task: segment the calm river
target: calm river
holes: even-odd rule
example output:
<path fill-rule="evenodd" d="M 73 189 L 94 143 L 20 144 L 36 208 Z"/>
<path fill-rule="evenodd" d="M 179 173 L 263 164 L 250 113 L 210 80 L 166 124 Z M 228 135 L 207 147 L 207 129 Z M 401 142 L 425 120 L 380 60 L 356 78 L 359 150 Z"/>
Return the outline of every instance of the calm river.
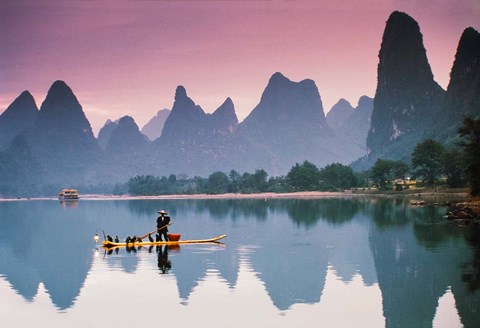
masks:
<path fill-rule="evenodd" d="M 445 207 L 412 207 L 406 199 L 328 198 L 313 200 L 87 200 L 63 204 L 56 200 L 0 202 L 0 322 L 5 327 L 243 327 L 480 327 L 480 250 L 472 229 L 444 222 Z M 221 244 L 195 244 L 174 248 L 118 250 L 108 253 L 92 240 L 95 233 L 117 235 L 123 239 L 128 235 L 140 235 L 155 229 L 156 212 L 161 209 L 166 209 L 174 220 L 169 232 L 182 233 L 182 239 L 203 239 L 227 233 Z M 164 268 L 167 257 L 172 268 Z"/>

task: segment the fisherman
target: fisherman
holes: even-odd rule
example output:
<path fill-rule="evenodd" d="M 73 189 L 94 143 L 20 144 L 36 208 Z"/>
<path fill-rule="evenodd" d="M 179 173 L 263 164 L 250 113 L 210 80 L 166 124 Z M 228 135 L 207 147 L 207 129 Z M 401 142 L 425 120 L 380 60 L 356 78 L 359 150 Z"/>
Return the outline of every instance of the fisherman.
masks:
<path fill-rule="evenodd" d="M 168 234 L 168 225 L 172 224 L 170 223 L 171 220 L 166 211 L 162 210 L 161 210 L 157 212 L 161 215 L 157 218 L 157 230 L 160 237 L 160 241 L 162 241 L 162 236 L 165 241 L 169 241 Z"/>

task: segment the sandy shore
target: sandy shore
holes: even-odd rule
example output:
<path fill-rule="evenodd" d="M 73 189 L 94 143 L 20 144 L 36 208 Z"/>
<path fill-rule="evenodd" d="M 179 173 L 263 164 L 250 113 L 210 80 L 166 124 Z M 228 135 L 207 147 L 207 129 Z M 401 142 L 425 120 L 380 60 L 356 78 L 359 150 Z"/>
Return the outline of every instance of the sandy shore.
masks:
<path fill-rule="evenodd" d="M 80 195 L 80 200 L 133 200 L 142 199 L 146 200 L 165 199 L 274 199 L 281 198 L 279 199 L 294 198 L 320 198 L 353 196 L 352 192 L 297 192 L 293 193 L 266 193 L 244 194 L 230 193 L 214 195 L 210 194 L 191 194 L 169 195 L 136 196 L 130 195 L 113 195 L 91 194 L 86 194 Z M 11 201 L 34 200 L 59 200 L 55 197 L 44 197 L 42 198 L 0 198 L 0 201 Z"/>
<path fill-rule="evenodd" d="M 420 191 L 408 193 L 391 193 L 353 192 L 349 191 L 341 192 L 323 192 L 315 191 L 287 193 L 263 193 L 247 194 L 229 193 L 216 195 L 206 194 L 167 195 L 144 196 L 116 195 L 85 194 L 80 196 L 80 200 L 132 200 L 143 199 L 147 200 L 164 199 L 266 199 L 306 199 L 358 197 L 363 197 L 367 196 L 372 197 L 421 197 L 425 198 L 442 196 L 452 198 L 462 198 L 467 197 L 466 192 L 458 191 Z M 59 200 L 55 197 L 48 198 L 0 198 L 0 201 L 14 201 L 37 200 Z"/>
<path fill-rule="evenodd" d="M 210 194 L 167 195 L 145 196 L 115 196 L 93 195 L 86 195 L 81 198 L 92 199 L 100 198 L 104 199 L 108 198 L 129 199 L 265 199 L 288 198 L 316 198 L 337 197 L 352 196 L 352 193 L 332 192 L 297 192 L 295 193 L 264 193 L 246 194 L 230 193 L 214 195 Z"/>

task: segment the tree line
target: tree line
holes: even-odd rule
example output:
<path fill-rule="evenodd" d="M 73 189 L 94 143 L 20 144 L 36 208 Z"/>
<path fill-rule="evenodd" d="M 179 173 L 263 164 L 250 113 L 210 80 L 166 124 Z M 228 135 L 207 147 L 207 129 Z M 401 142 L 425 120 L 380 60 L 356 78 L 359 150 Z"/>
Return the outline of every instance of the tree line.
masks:
<path fill-rule="evenodd" d="M 407 180 L 415 180 L 417 184 L 425 186 L 433 186 L 444 185 L 455 188 L 469 186 L 472 195 L 480 195 L 480 119 L 465 117 L 462 126 L 458 132 L 460 141 L 457 148 L 449 149 L 437 141 L 429 139 L 417 144 L 411 155 L 411 163 L 382 159 L 378 159 L 370 170 L 363 172 L 355 172 L 351 167 L 338 163 L 330 164 L 320 169 L 311 162 L 305 161 L 301 164 L 297 163 L 291 168 L 286 176 L 270 177 L 265 170 L 259 169 L 252 173 L 246 172 L 242 174 L 234 170 L 227 173 L 219 171 L 213 173 L 207 178 L 198 177 L 190 178 L 174 175 L 159 177 L 141 175 L 131 178 L 126 184 L 116 185 L 114 193 L 118 194 L 127 193 L 134 195 L 198 194 L 247 193 L 275 192 L 279 193 L 303 191 L 342 191 L 354 188 L 369 188 L 373 187 L 379 190 L 403 189 L 408 187 Z"/>

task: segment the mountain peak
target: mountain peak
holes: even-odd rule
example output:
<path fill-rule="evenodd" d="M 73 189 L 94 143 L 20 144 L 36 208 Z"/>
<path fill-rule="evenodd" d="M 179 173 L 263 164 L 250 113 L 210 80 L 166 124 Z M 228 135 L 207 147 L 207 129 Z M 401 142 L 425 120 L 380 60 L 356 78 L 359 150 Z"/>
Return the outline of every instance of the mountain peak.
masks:
<path fill-rule="evenodd" d="M 479 61 L 480 53 L 480 33 L 471 27 L 464 29 L 457 48 L 457 52 L 455 58 L 455 62 L 470 62 L 475 61 L 475 57 Z"/>
<path fill-rule="evenodd" d="M 69 86 L 63 81 L 59 80 L 56 80 L 51 86 L 48 92 L 47 97 L 72 97 L 72 96 L 76 98 L 73 93 L 73 92 Z"/>
<path fill-rule="evenodd" d="M 17 115 L 17 112 L 25 112 L 23 111 L 33 112 L 31 111 L 37 112 L 38 110 L 35 101 L 33 97 L 29 91 L 25 90 L 19 95 L 5 111 L 1 116 Z"/>
<path fill-rule="evenodd" d="M 203 110 L 200 106 L 196 105 L 194 101 L 190 98 L 187 95 L 186 89 L 181 85 L 176 88 L 174 104 L 170 113 L 166 119 L 163 128 L 162 134 L 159 141 L 161 143 L 166 141 L 164 140 L 179 140 L 189 134 L 195 134 L 196 129 L 205 124 L 207 114 Z"/>
<path fill-rule="evenodd" d="M 377 71 L 377 87 L 374 102 L 374 107 L 371 119 L 371 127 L 367 140 L 369 150 L 375 154 L 381 154 L 389 159 L 397 159 L 412 150 L 415 144 L 422 138 L 425 131 L 425 126 L 432 125 L 435 118 L 438 114 L 445 91 L 434 81 L 432 72 L 423 43 L 423 38 L 418 23 L 411 17 L 404 13 L 396 11 L 391 14 L 386 23 L 379 54 L 379 61 Z M 397 146 L 398 150 L 404 146 L 404 152 L 388 155 L 383 152 L 396 142 L 406 142 L 401 146 Z"/>
<path fill-rule="evenodd" d="M 74 108 L 81 108 L 79 103 L 71 88 L 63 81 L 57 80 L 52 84 L 42 105 L 40 111 L 43 112 L 52 110 L 56 110 L 61 111 L 68 110 Z"/>
<path fill-rule="evenodd" d="M 480 34 L 474 29 L 470 27 L 465 29 L 460 38 L 450 76 L 450 81 L 448 86 L 443 111 L 442 109 L 443 119 L 439 119 L 438 132 L 446 136 L 445 139 L 455 139 L 458 126 L 452 122 L 461 122 L 462 116 L 471 115 L 477 116 L 480 111 L 478 105 L 480 101 Z"/>
<path fill-rule="evenodd" d="M 210 116 L 210 120 L 214 130 L 222 130 L 227 131 L 230 133 L 236 129 L 238 125 L 238 119 L 236 115 L 234 105 L 232 100 L 228 97 L 220 107 Z"/>
<path fill-rule="evenodd" d="M 225 112 L 235 112 L 234 105 L 232 99 L 229 97 L 227 97 L 225 101 L 223 103 L 214 113 L 214 114 L 220 111 Z"/>
<path fill-rule="evenodd" d="M 119 119 L 118 126 L 120 128 L 136 128 L 138 131 L 138 126 L 135 122 L 133 118 L 131 116 L 125 115 L 127 116 L 124 116 Z"/>
<path fill-rule="evenodd" d="M 145 148 L 148 144 L 147 138 L 141 133 L 138 126 L 132 117 L 127 115 L 120 118 L 117 124 L 111 132 L 110 137 L 106 146 L 106 150 L 110 152 L 115 153 L 126 155 L 126 154 L 140 151 Z"/>
<path fill-rule="evenodd" d="M 41 130 L 48 134 L 54 134 L 59 133 L 64 134 L 68 134 L 73 138 L 77 132 L 80 135 L 86 135 L 90 141 L 94 139 L 92 130 L 89 122 L 84 113 L 81 105 L 71 89 L 65 82 L 59 80 L 54 82 L 50 88 L 44 101 L 41 106 L 37 120 L 35 122 L 35 127 Z"/>
<path fill-rule="evenodd" d="M 26 99 L 34 101 L 34 99 L 30 92 L 27 90 L 26 90 L 22 92 L 17 99 Z"/>
<path fill-rule="evenodd" d="M 175 92 L 175 101 L 181 100 L 187 98 L 188 98 L 186 90 L 184 86 L 178 85 Z"/>
<path fill-rule="evenodd" d="M 319 92 L 315 84 L 312 80 L 305 80 L 298 82 L 291 81 L 280 73 L 275 73 L 270 80 L 262 95 L 260 102 L 245 119 L 241 124 L 241 131 L 259 140 L 265 139 L 278 140 L 294 139 L 299 140 L 305 136 L 305 130 L 318 136 L 325 133 L 329 129 L 327 125 Z"/>
<path fill-rule="evenodd" d="M 27 91 L 23 91 L 0 116 L 0 150 L 8 147 L 15 137 L 22 132 L 34 126 L 34 122 L 38 114 L 38 108 L 32 95 Z"/>
<path fill-rule="evenodd" d="M 114 122 L 110 119 L 108 119 L 100 130 L 98 134 L 98 143 L 102 149 L 105 149 L 107 146 L 111 137 L 113 131 L 117 128 L 119 121 L 120 120 L 118 120 Z"/>
<path fill-rule="evenodd" d="M 342 98 L 331 108 L 326 117 L 329 126 L 335 130 L 341 129 L 343 125 L 346 121 L 353 113 L 354 109 L 350 103 L 346 99 Z"/>
<path fill-rule="evenodd" d="M 280 72 L 277 72 L 273 74 L 269 80 L 269 84 L 274 84 L 284 82 L 292 82 Z"/>
<path fill-rule="evenodd" d="M 386 23 L 390 22 L 390 24 L 397 24 L 395 23 L 401 24 L 405 24 L 405 23 L 409 24 L 413 24 L 417 26 L 418 26 L 418 23 L 410 16 L 407 13 L 399 11 L 393 11 L 390 15 Z"/>
<path fill-rule="evenodd" d="M 372 105 L 373 101 L 373 99 L 365 95 L 364 95 L 360 97 L 358 101 L 358 105 L 357 108 L 360 107 L 368 106 Z"/>

